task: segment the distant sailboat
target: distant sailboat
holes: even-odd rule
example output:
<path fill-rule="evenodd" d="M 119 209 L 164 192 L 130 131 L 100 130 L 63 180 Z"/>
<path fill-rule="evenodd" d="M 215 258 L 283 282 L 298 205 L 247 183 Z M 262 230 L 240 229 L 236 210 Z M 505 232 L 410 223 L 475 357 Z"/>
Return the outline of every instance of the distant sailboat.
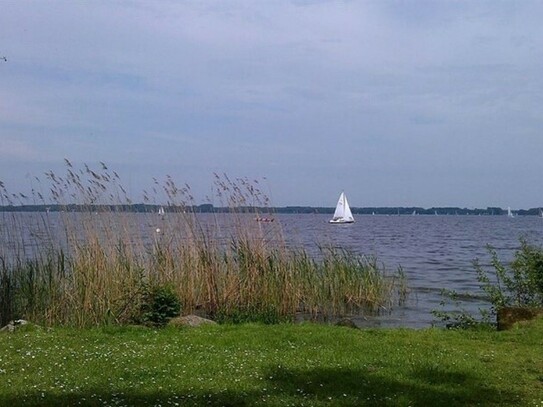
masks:
<path fill-rule="evenodd" d="M 507 216 L 513 218 L 514 216 L 513 212 L 512 212 L 510 207 L 508 207 L 507 212 Z"/>
<path fill-rule="evenodd" d="M 329 222 L 335 224 L 354 223 L 354 219 L 345 194 L 343 191 L 340 195 L 333 217 Z"/>
<path fill-rule="evenodd" d="M 161 206 L 158 211 L 158 214 L 162 217 L 164 217 L 165 213 L 165 211 L 163 207 Z"/>

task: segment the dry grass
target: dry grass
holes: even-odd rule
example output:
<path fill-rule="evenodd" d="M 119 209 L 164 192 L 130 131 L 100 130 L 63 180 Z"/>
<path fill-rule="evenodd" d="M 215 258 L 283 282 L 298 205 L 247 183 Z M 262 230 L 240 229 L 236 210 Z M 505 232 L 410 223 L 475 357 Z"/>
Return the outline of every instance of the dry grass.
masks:
<path fill-rule="evenodd" d="M 155 213 L 134 213 L 118 210 L 133 205 L 117 174 L 102 163 L 100 170 L 88 168 L 76 169 L 66 160 L 66 174 L 61 177 L 51 172 L 46 174 L 47 194 L 40 190 L 42 182 L 36 177 L 37 186 L 31 197 L 9 194 L 0 183 L 1 205 L 28 203 L 49 205 L 62 210 L 54 213 L 2 213 L 0 264 L 0 316 L 3 323 L 18 316 L 48 325 L 91 326 L 113 323 L 123 324 L 134 321 L 140 311 L 142 296 L 149 287 L 170 286 L 177 292 L 184 314 L 199 310 L 220 321 L 252 321 L 275 322 L 294 319 L 299 311 L 319 318 L 365 310 L 375 312 L 388 309 L 403 298 L 406 284 L 400 272 L 389 276 L 375 259 L 368 259 L 338 250 L 322 249 L 322 259 L 314 260 L 302 249 L 286 248 L 279 222 L 264 225 L 254 221 L 256 208 L 269 207 L 269 199 L 258 189 L 258 180 L 231 180 L 226 176 L 215 176 L 214 200 L 231 211 L 203 217 L 194 211 L 194 200 L 189 186 L 178 187 L 170 176 L 162 183 L 156 181 L 152 193 L 144 192 L 144 203 L 154 211 L 157 206 L 151 205 L 159 194 L 167 197 L 166 213 L 163 217 Z"/>

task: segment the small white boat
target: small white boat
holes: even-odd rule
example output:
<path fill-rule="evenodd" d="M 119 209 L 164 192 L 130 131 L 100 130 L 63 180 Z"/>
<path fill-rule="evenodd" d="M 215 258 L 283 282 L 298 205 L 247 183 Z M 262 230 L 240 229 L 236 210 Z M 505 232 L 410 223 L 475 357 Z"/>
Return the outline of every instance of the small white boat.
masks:
<path fill-rule="evenodd" d="M 507 216 L 511 218 L 515 217 L 514 216 L 513 212 L 512 212 L 510 207 L 508 207 L 507 212 Z"/>
<path fill-rule="evenodd" d="M 328 223 L 337 224 L 353 223 L 354 219 L 345 194 L 343 191 L 340 195 L 333 217 Z"/>
<path fill-rule="evenodd" d="M 165 211 L 163 207 L 160 207 L 158 211 L 158 213 L 160 216 L 164 216 L 165 215 Z"/>

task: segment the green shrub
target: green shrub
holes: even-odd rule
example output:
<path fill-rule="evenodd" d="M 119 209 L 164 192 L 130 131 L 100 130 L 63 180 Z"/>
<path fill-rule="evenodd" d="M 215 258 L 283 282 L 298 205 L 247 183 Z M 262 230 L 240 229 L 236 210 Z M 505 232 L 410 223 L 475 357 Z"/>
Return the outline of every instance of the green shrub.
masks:
<path fill-rule="evenodd" d="M 500 308 L 508 306 L 523 307 L 536 307 L 543 306 L 543 248 L 528 244 L 525 239 L 521 239 L 519 249 L 515 252 L 514 259 L 508 267 L 501 262 L 495 250 L 489 246 L 488 250 L 491 256 L 491 264 L 493 268 L 493 276 L 475 260 L 474 264 L 481 287 L 488 294 L 494 314 Z"/>
<path fill-rule="evenodd" d="M 515 252 L 513 261 L 505 265 L 499 258 L 495 249 L 489 246 L 487 248 L 491 259 L 489 268 L 482 266 L 478 259 L 473 262 L 481 288 L 488 297 L 491 306 L 490 310 L 480 310 L 481 315 L 479 319 L 462 309 L 455 311 L 433 310 L 433 315 L 449 326 L 464 328 L 475 326 L 480 323 L 487 324 L 491 323 L 491 319 L 496 317 L 498 310 L 503 307 L 543 307 L 543 248 L 530 244 L 524 239 L 520 239 L 520 248 Z M 455 303 L 457 309 L 460 305 L 457 292 L 447 290 L 443 290 L 442 295 Z M 448 305 L 445 300 L 441 302 L 442 309 Z"/>
<path fill-rule="evenodd" d="M 528 244 L 525 240 L 521 240 L 521 250 L 518 251 L 515 259 L 511 266 L 514 274 L 519 276 L 519 288 L 515 290 L 518 296 L 516 300 L 518 304 L 524 304 L 530 306 L 543 306 L 543 248 Z"/>
<path fill-rule="evenodd" d="M 149 289 L 144 293 L 141 306 L 141 322 L 157 326 L 163 326 L 172 318 L 179 315 L 180 311 L 180 302 L 178 297 L 171 287 L 165 286 L 156 286 Z"/>

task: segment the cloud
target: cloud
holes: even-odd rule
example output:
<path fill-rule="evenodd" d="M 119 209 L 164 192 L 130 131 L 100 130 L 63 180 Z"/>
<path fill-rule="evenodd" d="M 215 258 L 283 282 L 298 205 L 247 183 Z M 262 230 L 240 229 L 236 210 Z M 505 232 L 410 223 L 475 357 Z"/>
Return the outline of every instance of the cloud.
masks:
<path fill-rule="evenodd" d="M 390 191 L 402 187 L 395 174 L 410 174 L 409 200 L 432 195 L 423 189 L 425 179 L 436 167 L 443 183 L 454 182 L 459 165 L 465 178 L 474 173 L 504 173 L 499 164 L 505 161 L 518 178 L 543 170 L 535 152 L 542 150 L 540 107 L 542 103 L 543 28 L 538 21 L 543 5 L 536 2 L 382 2 L 288 1 L 258 2 L 164 1 L 159 4 L 142 0 L 130 2 L 68 2 L 6 3 L 0 16 L 0 35 L 8 62 L 0 65 L 0 139 L 7 154 L 22 167 L 37 159 L 49 162 L 66 157 L 82 162 L 101 161 L 121 165 L 140 179 L 144 173 L 178 173 L 196 177 L 195 183 L 206 183 L 212 171 L 267 175 L 275 189 L 294 193 L 273 192 L 280 203 L 322 203 L 345 172 L 366 180 L 375 176 L 373 196 L 382 203 L 396 204 Z M 484 200 L 488 185 L 474 184 L 468 199 Z M 527 189 L 521 194 L 528 203 L 537 200 L 539 192 Z M 365 193 L 354 176 L 351 188 Z M 318 173 L 323 181 L 316 185 L 310 173 Z M 435 187 L 436 194 L 445 194 L 442 188 Z"/>

